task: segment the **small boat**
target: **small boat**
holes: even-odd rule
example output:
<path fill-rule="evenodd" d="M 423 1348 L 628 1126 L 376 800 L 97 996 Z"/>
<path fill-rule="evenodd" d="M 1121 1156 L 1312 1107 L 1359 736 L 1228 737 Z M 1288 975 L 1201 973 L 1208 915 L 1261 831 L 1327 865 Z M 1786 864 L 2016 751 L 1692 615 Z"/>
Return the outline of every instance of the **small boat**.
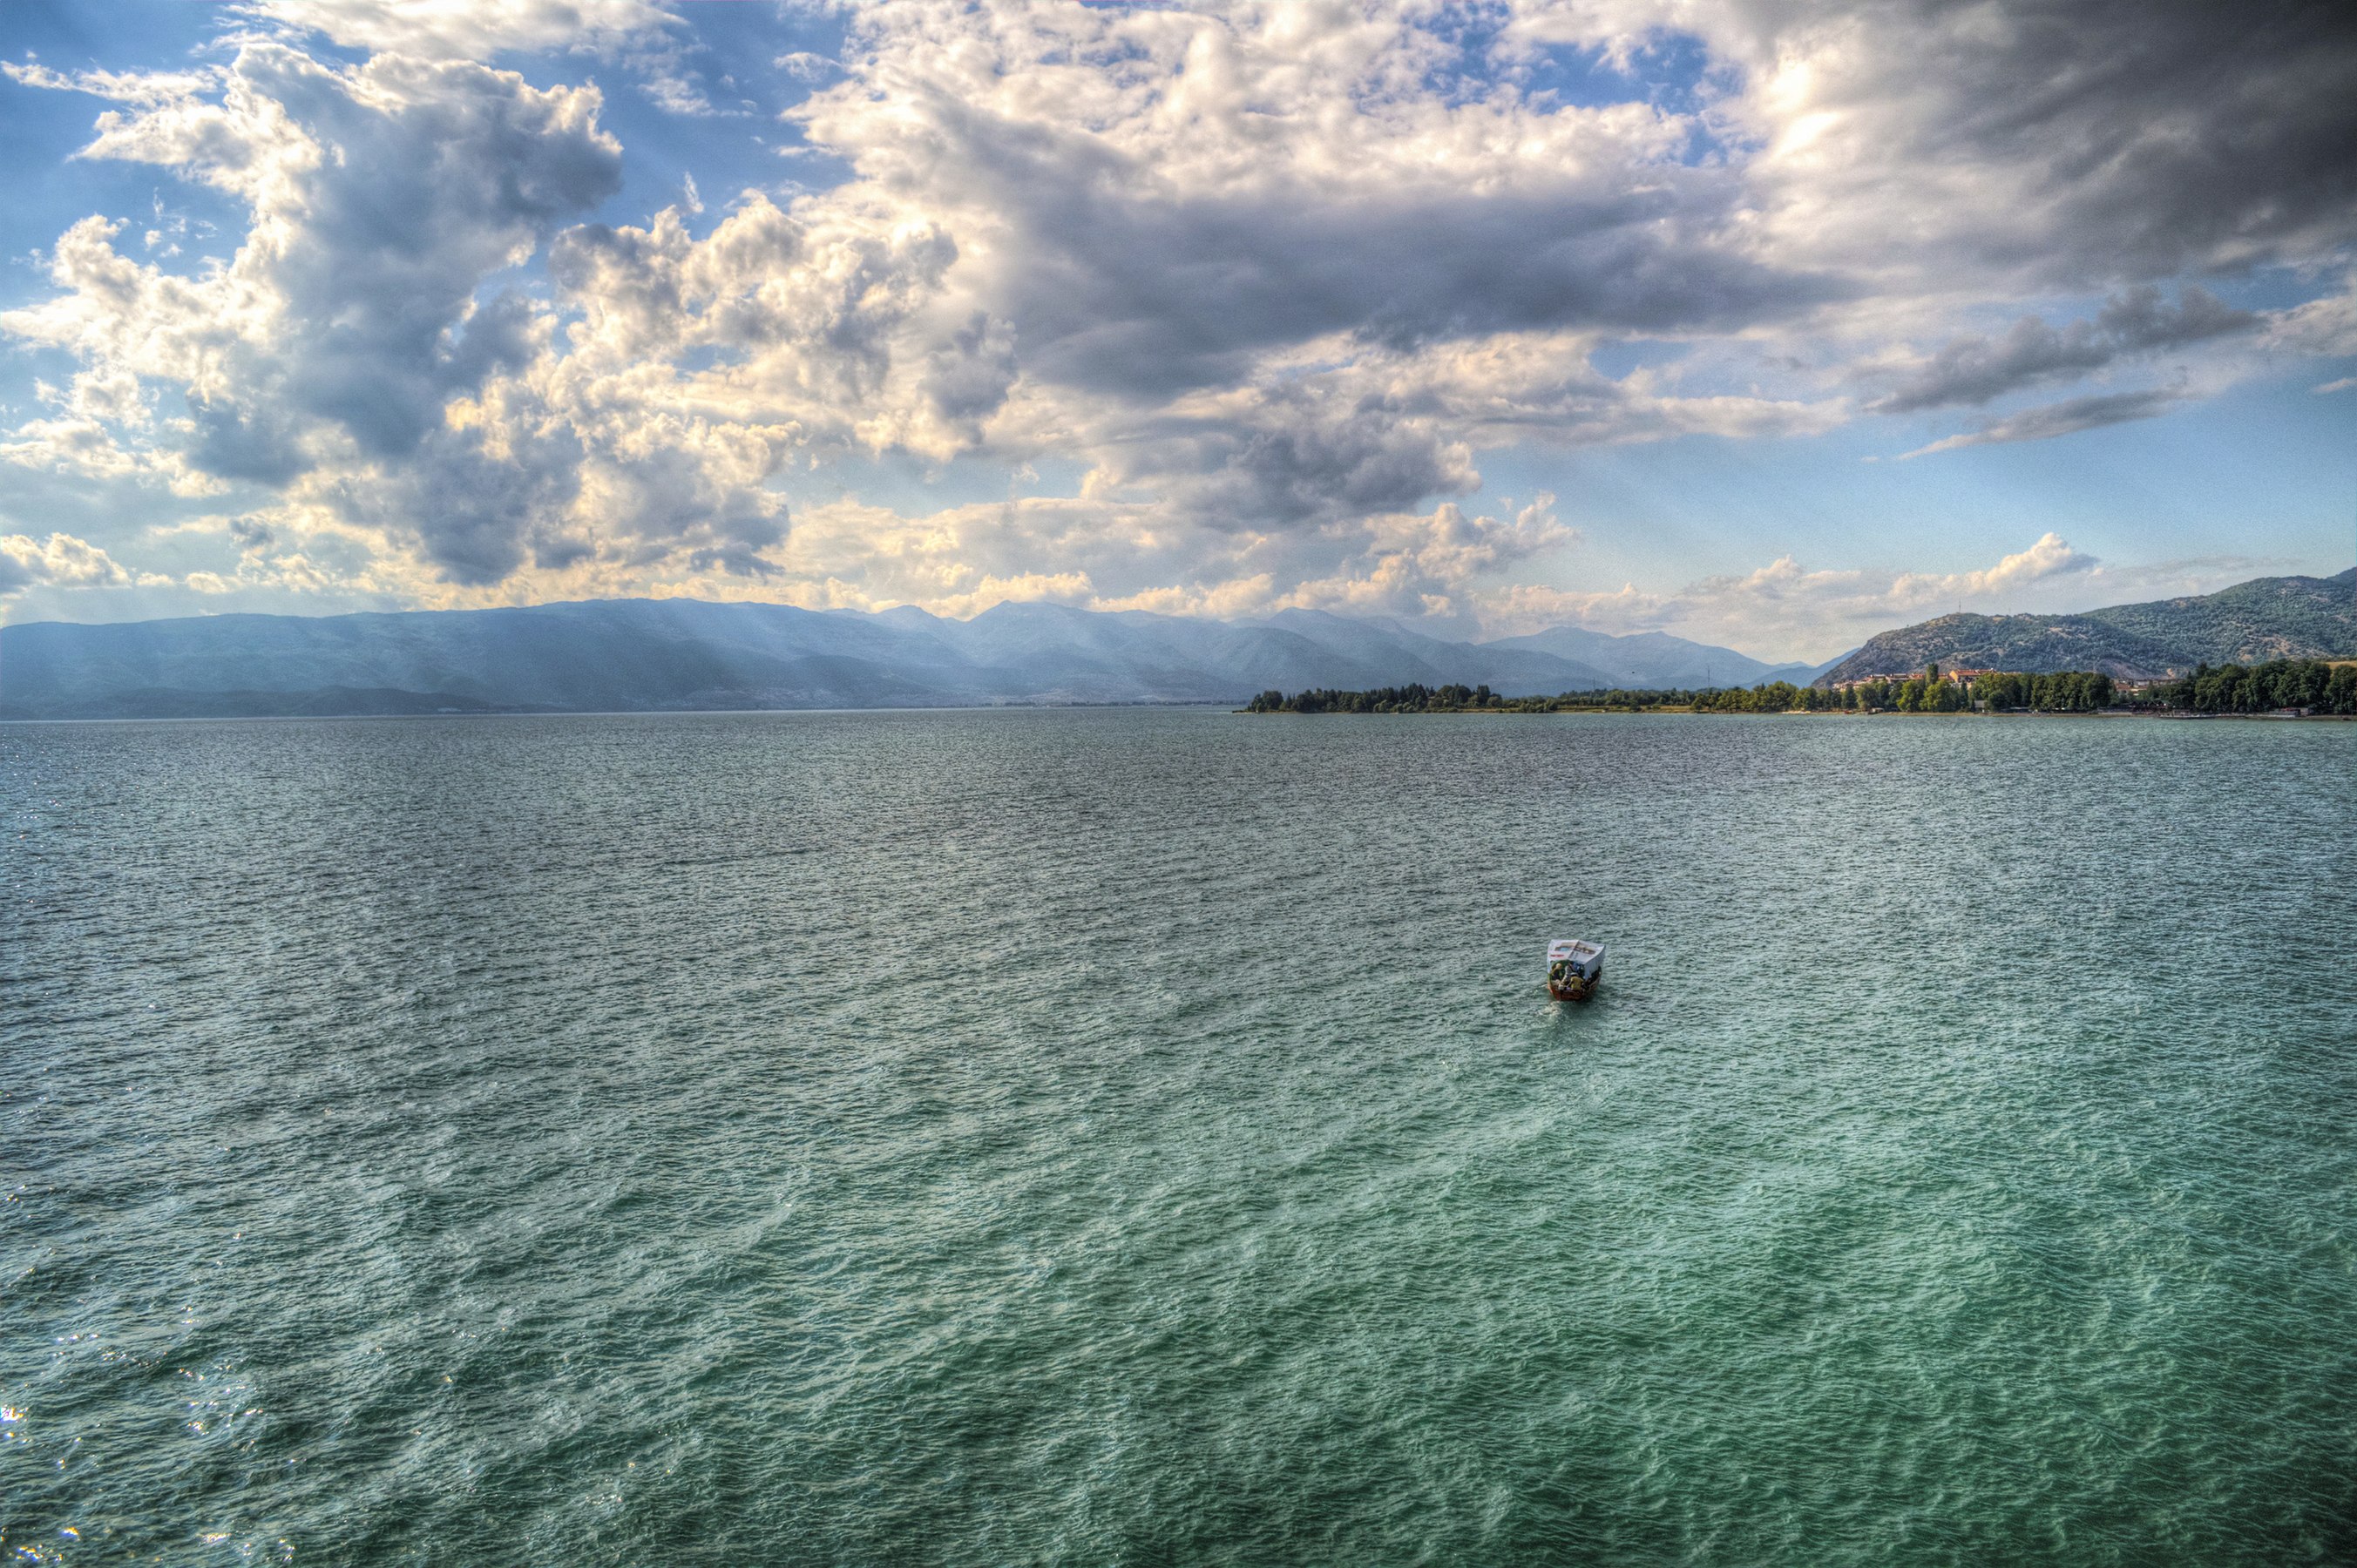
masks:
<path fill-rule="evenodd" d="M 1600 944 L 1583 940 L 1566 939 L 1551 941 L 1547 950 L 1547 987 L 1552 997 L 1558 1001 L 1584 1002 L 1591 998 L 1601 981 L 1604 949 Z"/>

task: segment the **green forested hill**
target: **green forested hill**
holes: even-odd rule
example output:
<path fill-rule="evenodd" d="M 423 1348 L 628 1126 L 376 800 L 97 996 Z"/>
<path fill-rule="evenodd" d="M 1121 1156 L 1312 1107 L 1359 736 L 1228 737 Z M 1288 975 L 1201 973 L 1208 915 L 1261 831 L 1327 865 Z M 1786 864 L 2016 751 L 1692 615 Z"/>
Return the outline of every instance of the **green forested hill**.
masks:
<path fill-rule="evenodd" d="M 2146 679 L 2190 671 L 2199 664 L 2255 663 L 2280 658 L 2357 658 L 2357 569 L 2328 578 L 2296 576 L 2257 579 L 2210 595 L 2108 607 L 2075 615 L 1951 615 L 1876 636 L 1816 683 L 1916 672 L 1932 661 L 1947 666 L 2042 672 L 2067 670 L 2100 671 L 2119 679 Z"/>
<path fill-rule="evenodd" d="M 2255 664 L 2276 659 L 2357 657 L 2357 569 L 2329 578 L 2297 576 L 2257 579 L 2212 594 L 2090 611 L 2086 618 L 2171 649 L 2191 662 Z"/>

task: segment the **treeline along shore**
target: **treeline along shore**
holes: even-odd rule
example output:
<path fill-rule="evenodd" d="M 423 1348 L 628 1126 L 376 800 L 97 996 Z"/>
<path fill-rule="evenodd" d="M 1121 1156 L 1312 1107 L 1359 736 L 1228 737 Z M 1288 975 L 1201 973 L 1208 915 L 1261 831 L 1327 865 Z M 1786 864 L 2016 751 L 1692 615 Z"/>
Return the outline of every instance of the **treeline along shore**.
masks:
<path fill-rule="evenodd" d="M 1920 675 L 1802 687 L 1781 680 L 1747 688 L 1583 691 L 1547 696 L 1506 697 L 1486 686 L 1413 684 L 1361 691 L 1314 689 L 1289 694 L 1273 689 L 1258 694 L 1241 711 L 1254 714 L 1345 714 L 1629 712 L 1749 714 L 1824 713 L 2117 713 L 2147 714 L 2287 714 L 2357 717 L 2357 661 L 2281 660 L 2254 666 L 2201 667 L 2183 678 L 2127 686 L 2099 671 L 1947 671 L 1932 664 Z"/>

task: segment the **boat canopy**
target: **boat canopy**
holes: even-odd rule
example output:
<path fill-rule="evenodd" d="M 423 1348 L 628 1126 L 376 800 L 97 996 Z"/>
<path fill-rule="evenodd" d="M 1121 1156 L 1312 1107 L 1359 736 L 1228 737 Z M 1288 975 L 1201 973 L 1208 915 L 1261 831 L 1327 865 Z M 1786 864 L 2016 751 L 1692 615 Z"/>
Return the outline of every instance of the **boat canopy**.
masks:
<path fill-rule="evenodd" d="M 1583 979 L 1593 978 L 1599 969 L 1604 956 L 1604 948 L 1599 944 L 1579 940 L 1564 939 L 1552 941 L 1547 950 L 1547 961 L 1551 970 L 1557 964 L 1568 964 Z"/>

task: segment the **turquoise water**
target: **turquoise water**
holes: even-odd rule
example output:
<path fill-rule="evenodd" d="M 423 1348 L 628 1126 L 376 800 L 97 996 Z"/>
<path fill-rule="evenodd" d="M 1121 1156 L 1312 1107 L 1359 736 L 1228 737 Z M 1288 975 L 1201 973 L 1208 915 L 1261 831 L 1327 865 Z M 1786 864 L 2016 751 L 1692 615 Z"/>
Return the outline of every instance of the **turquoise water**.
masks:
<path fill-rule="evenodd" d="M 432 1563 L 2287 1563 L 2357 1557 L 2357 725 L 2050 719 L 1286 718 L 1120 711 L 18 725 L 2 730 L 0 1550 L 38 1562 Z M 1544 940 L 1577 933 L 1611 944 L 1601 998 L 1560 1009 L 1542 991 Z"/>

